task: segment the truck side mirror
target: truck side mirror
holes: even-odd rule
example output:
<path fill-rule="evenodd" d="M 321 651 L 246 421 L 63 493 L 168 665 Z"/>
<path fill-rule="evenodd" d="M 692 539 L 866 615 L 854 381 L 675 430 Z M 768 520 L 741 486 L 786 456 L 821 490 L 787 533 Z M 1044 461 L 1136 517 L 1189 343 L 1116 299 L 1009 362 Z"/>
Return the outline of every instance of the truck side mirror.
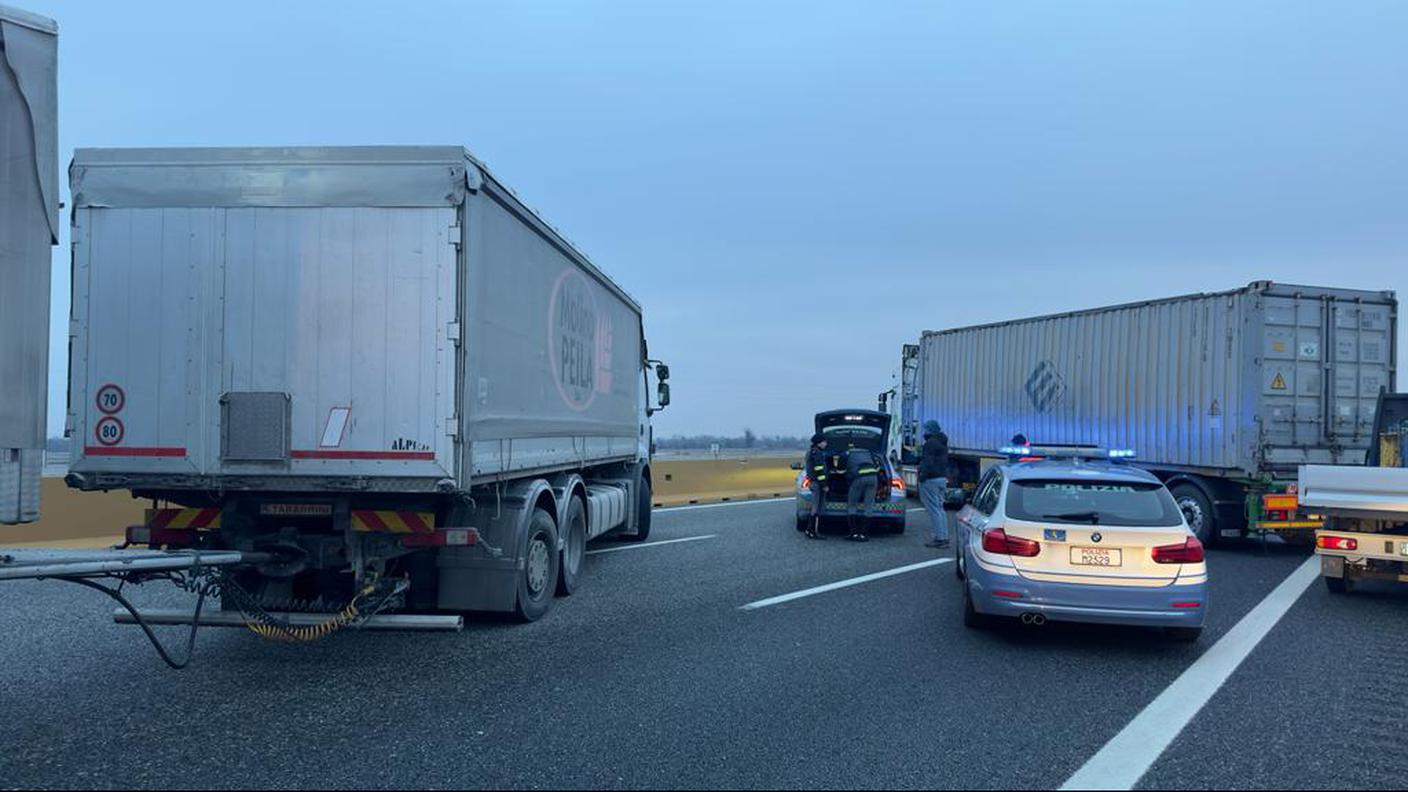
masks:
<path fill-rule="evenodd" d="M 658 379 L 663 382 L 669 379 L 669 366 L 663 363 L 658 363 L 656 366 L 656 374 Z"/>
<path fill-rule="evenodd" d="M 670 388 L 667 383 L 663 382 L 658 384 L 657 393 L 657 400 L 659 408 L 664 408 L 670 404 Z"/>

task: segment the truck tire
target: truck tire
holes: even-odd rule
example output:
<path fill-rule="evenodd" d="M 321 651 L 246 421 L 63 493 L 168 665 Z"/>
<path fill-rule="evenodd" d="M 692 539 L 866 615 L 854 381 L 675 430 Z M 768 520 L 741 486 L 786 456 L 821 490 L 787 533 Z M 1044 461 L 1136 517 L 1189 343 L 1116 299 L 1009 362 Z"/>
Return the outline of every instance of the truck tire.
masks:
<path fill-rule="evenodd" d="M 636 534 L 622 537 L 630 541 L 643 542 L 647 540 L 651 531 L 652 493 L 649 480 L 641 473 L 638 482 L 638 504 L 637 529 Z"/>
<path fill-rule="evenodd" d="M 1171 493 L 1183 514 L 1190 528 L 1204 546 L 1210 546 L 1215 543 L 1217 536 L 1216 518 L 1210 500 L 1197 485 L 1190 483 L 1181 483 L 1172 488 Z"/>
<path fill-rule="evenodd" d="M 547 613 L 551 606 L 558 576 L 560 555 L 556 550 L 558 545 L 556 525 L 551 514 L 541 508 L 534 508 L 521 549 L 522 569 L 518 576 L 518 589 L 515 608 L 515 614 L 520 621 L 527 622 L 536 621 Z"/>
<path fill-rule="evenodd" d="M 580 586 L 585 553 L 586 537 L 586 511 L 581 499 L 575 496 L 569 499 L 566 513 L 559 528 L 563 541 L 556 590 L 557 596 L 571 596 Z"/>

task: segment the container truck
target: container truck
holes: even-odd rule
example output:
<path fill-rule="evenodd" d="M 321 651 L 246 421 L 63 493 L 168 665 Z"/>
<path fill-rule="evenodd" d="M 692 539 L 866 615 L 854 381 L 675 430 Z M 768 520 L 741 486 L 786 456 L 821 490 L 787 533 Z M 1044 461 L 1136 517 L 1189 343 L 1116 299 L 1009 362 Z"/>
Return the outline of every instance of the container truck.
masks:
<path fill-rule="evenodd" d="M 304 637 L 343 625 L 373 597 L 382 611 L 424 615 L 501 610 L 532 621 L 581 585 L 585 544 L 607 533 L 643 541 L 651 527 L 651 414 L 669 403 L 668 368 L 648 356 L 640 305 L 460 146 L 425 147 L 78 149 L 71 164 L 73 282 L 67 426 L 75 448 L 66 483 L 79 490 L 126 490 L 153 503 L 143 523 L 127 530 L 129 544 L 224 559 L 217 586 L 221 612 L 129 612 L 123 619 L 159 623 L 247 624 L 280 637 Z"/>
<path fill-rule="evenodd" d="M 971 489 L 987 460 L 995 459 L 1019 432 L 1034 444 L 1080 444 L 1133 449 L 1139 461 L 1168 485 L 1201 540 L 1273 531 L 1299 543 L 1310 543 L 1319 521 L 1299 508 L 1295 493 L 1298 466 L 1310 464 L 1362 464 L 1373 434 L 1376 399 L 1381 391 L 1393 388 L 1396 374 L 1396 295 L 1392 292 L 1289 285 L 1260 280 L 1238 290 L 1190 295 L 921 334 L 915 357 L 911 406 L 894 407 L 913 417 L 900 431 L 905 443 L 896 453 L 910 462 L 924 421 L 937 420 L 949 436 L 952 453 L 951 481 Z"/>
<path fill-rule="evenodd" d="M 0 524 L 31 522 L 38 518 L 41 473 L 47 430 L 50 277 L 52 245 L 57 242 L 59 225 L 56 87 L 57 25 L 51 20 L 0 4 Z"/>

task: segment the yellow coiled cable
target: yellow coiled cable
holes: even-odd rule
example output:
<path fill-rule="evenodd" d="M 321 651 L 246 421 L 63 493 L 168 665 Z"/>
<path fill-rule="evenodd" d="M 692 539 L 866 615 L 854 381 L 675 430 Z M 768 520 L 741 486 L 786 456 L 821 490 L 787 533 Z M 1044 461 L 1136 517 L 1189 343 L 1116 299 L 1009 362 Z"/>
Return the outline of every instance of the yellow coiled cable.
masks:
<path fill-rule="evenodd" d="M 300 627 L 256 621 L 246 621 L 245 626 L 252 632 L 267 640 L 295 643 L 317 641 L 332 634 L 354 622 L 360 614 L 358 602 L 374 590 L 374 585 L 368 585 L 341 611 L 322 623 Z"/>

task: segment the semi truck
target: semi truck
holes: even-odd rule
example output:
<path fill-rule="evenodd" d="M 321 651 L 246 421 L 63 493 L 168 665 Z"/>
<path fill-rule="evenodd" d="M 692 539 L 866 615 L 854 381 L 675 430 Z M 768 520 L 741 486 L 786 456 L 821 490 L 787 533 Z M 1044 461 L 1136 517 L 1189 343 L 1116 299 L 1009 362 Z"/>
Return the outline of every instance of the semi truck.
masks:
<path fill-rule="evenodd" d="M 138 567 L 218 597 L 219 610 L 126 612 L 121 620 L 143 623 L 244 624 L 281 638 L 317 636 L 375 608 L 384 626 L 427 627 L 439 616 L 486 611 L 534 620 L 581 586 L 586 542 L 609 533 L 644 541 L 651 529 L 651 416 L 669 403 L 668 366 L 649 357 L 640 304 L 460 146 L 78 149 L 70 167 L 73 281 L 67 426 L 75 451 L 65 482 L 76 490 L 125 490 L 151 503 L 143 523 L 126 528 L 127 545 L 164 553 L 139 556 Z M 85 574 L 123 574 L 120 557 L 69 558 Z M 192 584 L 185 575 L 219 566 L 215 585 Z"/>
<path fill-rule="evenodd" d="M 0 258 L 0 525 L 35 521 L 39 515 L 40 480 L 47 432 L 49 325 L 51 246 L 58 242 L 59 212 L 56 97 L 57 29 L 55 21 L 0 4 Z"/>
<path fill-rule="evenodd" d="M 1361 465 L 1372 439 L 1376 402 L 1380 391 L 1393 389 L 1396 375 L 1397 300 L 1394 292 L 1290 285 L 1258 280 L 1245 287 L 925 333 L 904 351 L 891 412 L 907 417 L 892 452 L 904 462 L 912 491 L 917 448 L 923 422 L 936 420 L 951 439 L 951 486 L 972 487 L 988 461 L 999 458 L 1018 434 L 1037 445 L 1076 444 L 1132 449 L 1140 463 L 1167 484 L 1201 540 L 1273 532 L 1307 545 L 1322 522 L 1299 506 L 1295 490 L 1300 465 Z"/>

